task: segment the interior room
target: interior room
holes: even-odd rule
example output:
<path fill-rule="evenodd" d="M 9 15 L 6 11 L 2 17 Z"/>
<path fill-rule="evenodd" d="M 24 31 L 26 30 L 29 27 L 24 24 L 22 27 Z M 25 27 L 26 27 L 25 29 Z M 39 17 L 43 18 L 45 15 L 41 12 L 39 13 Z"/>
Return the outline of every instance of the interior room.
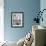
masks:
<path fill-rule="evenodd" d="M 46 3 L 46 0 L 0 0 L 0 46 L 46 46 L 46 5 L 45 7 Z"/>

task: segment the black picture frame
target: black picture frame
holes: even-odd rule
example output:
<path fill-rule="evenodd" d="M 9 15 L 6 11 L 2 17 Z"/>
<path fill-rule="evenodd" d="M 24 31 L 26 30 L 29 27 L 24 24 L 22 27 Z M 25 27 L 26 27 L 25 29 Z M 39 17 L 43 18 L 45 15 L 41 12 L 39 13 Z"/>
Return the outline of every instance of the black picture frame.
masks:
<path fill-rule="evenodd" d="M 11 27 L 14 28 L 19 28 L 24 27 L 24 12 L 11 12 Z"/>

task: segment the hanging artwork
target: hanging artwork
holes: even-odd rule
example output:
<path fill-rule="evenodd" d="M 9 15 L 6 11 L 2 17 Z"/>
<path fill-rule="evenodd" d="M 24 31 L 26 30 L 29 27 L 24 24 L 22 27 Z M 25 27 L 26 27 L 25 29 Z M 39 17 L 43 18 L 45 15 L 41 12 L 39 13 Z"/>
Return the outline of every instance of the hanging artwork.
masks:
<path fill-rule="evenodd" d="M 23 27 L 24 25 L 24 12 L 11 12 L 11 27 Z"/>

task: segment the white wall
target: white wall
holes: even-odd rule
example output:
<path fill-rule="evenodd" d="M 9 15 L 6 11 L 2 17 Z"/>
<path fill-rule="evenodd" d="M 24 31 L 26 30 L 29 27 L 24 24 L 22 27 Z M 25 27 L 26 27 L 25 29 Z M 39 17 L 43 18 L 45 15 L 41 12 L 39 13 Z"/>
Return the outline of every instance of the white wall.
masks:
<path fill-rule="evenodd" d="M 0 0 L 0 42 L 3 42 L 4 40 L 4 0 Z"/>

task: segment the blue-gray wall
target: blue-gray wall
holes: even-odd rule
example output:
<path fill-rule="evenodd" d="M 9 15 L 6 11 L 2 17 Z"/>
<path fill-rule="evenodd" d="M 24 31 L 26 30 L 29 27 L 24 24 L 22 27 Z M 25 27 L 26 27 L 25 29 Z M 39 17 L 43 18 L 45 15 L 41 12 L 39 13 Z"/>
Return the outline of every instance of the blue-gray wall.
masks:
<path fill-rule="evenodd" d="M 40 0 L 4 0 L 4 27 L 5 29 L 4 30 L 5 34 L 4 32 L 5 38 L 5 40 L 10 41 L 17 41 L 21 38 L 25 36 L 30 30 L 31 32 L 33 18 L 36 17 L 36 14 L 35 14 L 38 10 L 39 12 L 40 6 Z M 11 12 L 16 12 L 17 11 L 23 11 L 24 13 L 24 27 L 22 28 L 11 28 Z"/>

